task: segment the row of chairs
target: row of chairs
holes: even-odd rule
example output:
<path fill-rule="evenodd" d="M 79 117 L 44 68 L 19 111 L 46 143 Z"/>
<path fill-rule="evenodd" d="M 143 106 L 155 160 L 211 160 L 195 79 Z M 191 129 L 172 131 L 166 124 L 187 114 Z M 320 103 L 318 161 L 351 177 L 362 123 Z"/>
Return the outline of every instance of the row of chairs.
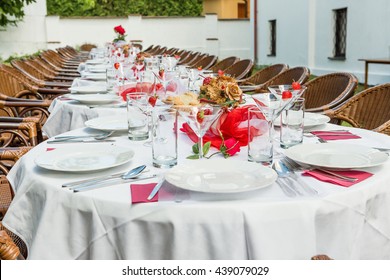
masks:
<path fill-rule="evenodd" d="M 27 259 L 27 247 L 21 238 L 3 226 L 1 222 L 13 198 L 14 194 L 6 176 L 13 165 L 18 159 L 43 140 L 41 127 L 49 115 L 47 110 L 53 97 L 69 92 L 67 89 L 73 79 L 79 76 L 77 70 L 78 64 L 88 58 L 88 52 L 78 52 L 70 46 L 53 51 L 49 50 L 42 52 L 40 56 L 24 60 L 15 60 L 11 62 L 11 66 L 4 64 L 0 65 L 0 146 L 0 173 L 0 228 L 0 259 Z"/>

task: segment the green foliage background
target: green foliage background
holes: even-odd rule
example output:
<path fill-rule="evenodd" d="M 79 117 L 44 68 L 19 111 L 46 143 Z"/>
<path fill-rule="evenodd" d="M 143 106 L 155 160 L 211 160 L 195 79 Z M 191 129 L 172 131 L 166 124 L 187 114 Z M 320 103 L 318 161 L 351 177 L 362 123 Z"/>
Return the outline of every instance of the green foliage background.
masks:
<path fill-rule="evenodd" d="M 24 12 L 23 9 L 24 5 L 27 5 L 32 3 L 36 1 L 34 0 L 0 0 L 0 26 L 4 27 L 8 25 L 12 25 L 16 26 L 18 22 L 22 20 L 24 16 Z"/>
<path fill-rule="evenodd" d="M 140 14 L 144 16 L 199 16 L 202 14 L 203 6 L 203 0 L 47 0 L 47 11 L 48 15 L 71 16 L 126 16 L 130 14 Z"/>

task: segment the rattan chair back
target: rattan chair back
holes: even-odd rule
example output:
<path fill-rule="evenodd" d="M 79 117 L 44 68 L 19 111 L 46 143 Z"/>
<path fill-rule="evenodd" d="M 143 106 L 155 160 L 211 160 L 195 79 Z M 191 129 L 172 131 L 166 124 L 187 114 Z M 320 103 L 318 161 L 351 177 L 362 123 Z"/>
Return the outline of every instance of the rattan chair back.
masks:
<path fill-rule="evenodd" d="M 372 87 L 360 92 L 335 108 L 325 111 L 325 114 L 334 119 L 335 119 L 347 122 L 354 127 L 362 128 L 384 133 L 390 135 L 390 83 L 386 83 L 378 86 Z"/>
<path fill-rule="evenodd" d="M 217 56 L 211 55 L 209 55 L 200 60 L 196 62 L 191 66 L 194 68 L 203 68 L 201 69 L 206 70 L 213 66 L 216 62 L 217 60 Z"/>
<path fill-rule="evenodd" d="M 220 70 L 224 71 L 226 69 L 234 64 L 239 61 L 239 58 L 234 56 L 230 56 L 232 57 L 228 57 L 218 62 L 213 66 L 209 69 L 211 70 L 215 73 L 216 73 Z"/>
<path fill-rule="evenodd" d="M 303 84 L 309 79 L 310 74 L 310 70 L 306 67 L 294 67 L 282 72 L 264 84 L 264 85 L 263 89 L 267 90 L 268 87 L 273 85 L 277 85 L 292 84 L 294 81 Z"/>
<path fill-rule="evenodd" d="M 9 65 L 0 64 L 0 93 L 4 94 L 8 96 L 21 97 L 32 97 L 33 95 L 37 97 L 37 91 L 38 87 L 30 82 L 30 81 L 17 70 L 12 67 L 8 66 Z M 38 98 L 42 98 L 41 96 Z"/>
<path fill-rule="evenodd" d="M 190 61 L 187 63 L 185 64 L 191 68 L 195 68 L 195 64 L 196 65 L 202 60 L 208 56 L 208 54 L 203 54 L 201 53 L 199 54 Z"/>
<path fill-rule="evenodd" d="M 12 232 L 3 226 L 3 225 L 0 221 L 0 259 L 9 260 L 13 260 L 20 259 L 22 260 L 27 258 L 28 250 L 27 252 L 27 247 L 23 240 L 17 235 Z"/>
<path fill-rule="evenodd" d="M 82 44 L 80 47 L 80 51 L 86 51 L 90 52 L 93 48 L 97 48 L 98 47 L 94 44 L 88 43 L 84 43 L 86 44 Z"/>
<path fill-rule="evenodd" d="M 311 112 L 321 112 L 335 107 L 353 96 L 358 83 L 357 77 L 350 73 L 341 72 L 337 73 L 332 73 L 320 76 L 317 77 L 305 83 L 306 89 L 303 96 L 305 99 L 305 110 Z"/>
<path fill-rule="evenodd" d="M 260 85 L 264 84 L 279 74 L 287 70 L 289 65 L 285 64 L 275 64 L 264 68 L 260 70 L 253 75 L 241 81 L 241 84 L 254 85 Z"/>
<path fill-rule="evenodd" d="M 235 63 L 229 67 L 224 70 L 224 73 L 238 80 L 243 79 L 251 75 L 252 70 L 254 66 L 253 60 L 249 59 L 244 59 Z"/>

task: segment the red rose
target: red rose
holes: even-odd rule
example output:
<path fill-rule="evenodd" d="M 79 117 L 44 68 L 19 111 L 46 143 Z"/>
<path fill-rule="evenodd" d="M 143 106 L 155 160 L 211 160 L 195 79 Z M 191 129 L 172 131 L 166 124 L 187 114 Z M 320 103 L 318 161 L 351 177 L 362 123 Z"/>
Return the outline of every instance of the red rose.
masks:
<path fill-rule="evenodd" d="M 114 31 L 120 34 L 120 35 L 124 35 L 126 31 L 125 30 L 121 25 L 114 27 Z"/>
<path fill-rule="evenodd" d="M 232 156 L 238 152 L 240 152 L 240 146 L 239 141 L 238 141 L 234 138 L 230 138 L 226 140 L 225 139 L 224 143 L 226 147 L 226 151 L 225 152 L 230 156 Z"/>

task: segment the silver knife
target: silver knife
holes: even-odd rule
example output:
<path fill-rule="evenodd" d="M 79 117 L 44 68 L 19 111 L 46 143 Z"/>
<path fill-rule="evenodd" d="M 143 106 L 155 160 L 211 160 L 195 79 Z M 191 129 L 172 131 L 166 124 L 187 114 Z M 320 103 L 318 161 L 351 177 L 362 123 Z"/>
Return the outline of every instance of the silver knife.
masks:
<path fill-rule="evenodd" d="M 161 178 L 161 181 L 157 183 L 155 187 L 154 187 L 152 191 L 147 198 L 147 200 L 149 200 L 153 199 L 153 198 L 157 193 L 158 192 L 165 181 L 164 177 L 162 180 Z"/>
<path fill-rule="evenodd" d="M 72 139 L 66 140 L 60 139 L 62 140 L 50 140 L 46 142 L 49 144 L 59 144 L 76 143 L 93 143 L 110 142 L 114 142 L 116 141 L 111 139 L 105 140 L 90 140 L 76 139 Z"/>
<path fill-rule="evenodd" d="M 116 183 L 112 183 L 104 185 L 99 183 L 95 184 L 81 187 L 76 187 L 72 189 L 74 193 L 86 191 L 104 187 L 116 185 L 114 184 Z M 149 179 L 154 178 L 158 175 L 155 174 L 151 174 L 153 175 L 142 176 L 130 179 L 126 179 L 126 180 L 121 179 L 120 183 L 132 182 Z"/>

